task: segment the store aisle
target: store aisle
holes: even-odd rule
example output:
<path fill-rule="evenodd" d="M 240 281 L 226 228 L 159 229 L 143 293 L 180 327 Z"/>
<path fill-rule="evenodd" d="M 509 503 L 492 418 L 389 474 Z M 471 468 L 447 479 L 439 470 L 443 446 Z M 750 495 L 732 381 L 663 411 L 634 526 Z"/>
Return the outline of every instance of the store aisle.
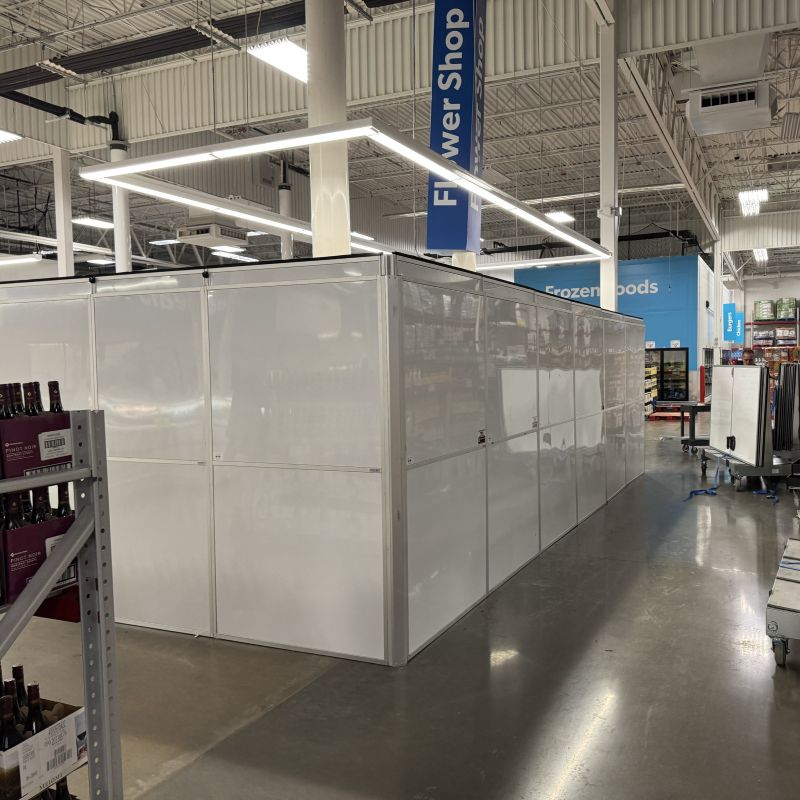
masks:
<path fill-rule="evenodd" d="M 679 450 L 673 423 L 651 423 L 648 427 L 648 472 L 607 506 L 573 531 L 401 670 L 138 631 L 122 633 L 127 786 L 146 800 L 252 799 L 279 800 L 522 800 L 603 800 L 792 798 L 796 796 L 796 756 L 800 746 L 800 652 L 791 654 L 787 671 L 777 671 L 763 630 L 764 607 L 784 539 L 794 530 L 793 505 L 785 494 L 778 505 L 724 485 L 717 497 L 682 501 L 701 482 L 697 461 Z M 185 740 L 187 728 L 224 735 L 219 743 L 145 793 L 133 773 L 145 772 L 142 754 L 171 738 Z M 181 726 L 174 725 L 174 697 L 163 690 L 186 674 L 201 685 L 196 702 L 180 694 Z M 276 705 L 258 716 L 254 697 L 271 695 Z M 222 692 L 232 679 L 247 684 L 241 693 Z M 221 691 L 228 701 L 208 709 Z M 186 745 L 187 761 L 202 748 Z"/>

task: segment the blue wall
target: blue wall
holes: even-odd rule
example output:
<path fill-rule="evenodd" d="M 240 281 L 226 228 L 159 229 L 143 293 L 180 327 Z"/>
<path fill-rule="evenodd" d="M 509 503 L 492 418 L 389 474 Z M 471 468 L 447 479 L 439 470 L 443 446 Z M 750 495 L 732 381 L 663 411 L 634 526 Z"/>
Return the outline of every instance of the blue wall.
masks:
<path fill-rule="evenodd" d="M 669 347 L 671 340 L 680 339 L 681 347 L 689 347 L 689 370 L 697 370 L 698 271 L 698 256 L 621 261 L 618 266 L 618 310 L 622 313 L 643 318 L 645 323 L 645 340 L 655 341 L 655 347 Z M 520 284 L 594 305 L 599 306 L 599 263 L 557 266 L 543 269 L 533 268 L 515 270 L 515 281 Z"/>

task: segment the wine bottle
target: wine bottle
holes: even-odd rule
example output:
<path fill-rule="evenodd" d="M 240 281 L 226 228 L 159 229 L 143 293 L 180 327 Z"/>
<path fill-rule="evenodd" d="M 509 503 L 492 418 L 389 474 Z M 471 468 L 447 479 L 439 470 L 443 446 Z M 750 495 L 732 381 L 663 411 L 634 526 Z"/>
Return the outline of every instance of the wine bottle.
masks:
<path fill-rule="evenodd" d="M 12 678 L 2 682 L 4 696 L 5 694 L 13 697 L 13 703 L 14 719 L 16 724 L 24 725 L 25 718 L 19 703 L 17 696 L 15 680 Z"/>
<path fill-rule="evenodd" d="M 14 720 L 13 703 L 13 697 L 4 694 L 0 700 L 0 750 L 6 751 L 21 743 L 23 739 L 17 730 Z"/>
<path fill-rule="evenodd" d="M 52 794 L 53 800 L 72 800 L 69 790 L 67 780 L 66 778 L 63 778 L 56 783 L 55 791 Z"/>
<path fill-rule="evenodd" d="M 6 510 L 4 530 L 13 530 L 21 528 L 26 525 L 23 515 L 21 493 L 11 493 L 6 495 Z"/>
<path fill-rule="evenodd" d="M 40 382 L 34 380 L 33 384 L 34 394 L 34 399 L 37 411 L 40 414 L 44 413 L 44 409 L 42 400 Z"/>
<path fill-rule="evenodd" d="M 11 383 L 12 388 L 13 406 L 15 415 L 24 415 L 25 411 L 23 400 L 23 395 L 21 383 Z"/>
<path fill-rule="evenodd" d="M 0 384 L 0 419 L 10 419 L 14 417 L 13 404 L 13 399 L 9 391 L 10 384 Z"/>
<path fill-rule="evenodd" d="M 48 487 L 37 487 L 33 492 L 33 506 L 30 518 L 31 524 L 38 524 L 46 521 L 51 515 L 51 511 Z"/>
<path fill-rule="evenodd" d="M 41 707 L 41 702 L 38 683 L 32 682 L 27 684 L 28 710 L 24 730 L 35 735 L 39 733 L 48 726 L 43 717 Z"/>
<path fill-rule="evenodd" d="M 15 681 L 17 696 L 20 707 L 28 707 L 28 698 L 25 686 L 24 669 L 22 665 L 12 665 L 12 674 Z"/>
<path fill-rule="evenodd" d="M 28 416 L 37 416 L 39 413 L 36 404 L 35 391 L 33 382 L 27 382 L 23 384 L 22 388 L 24 396 L 24 413 Z"/>
<path fill-rule="evenodd" d="M 61 518 L 69 516 L 73 513 L 70 505 L 69 488 L 68 483 L 58 484 L 58 505 L 55 511 L 54 516 Z"/>
<path fill-rule="evenodd" d="M 48 385 L 50 405 L 49 409 L 51 413 L 59 413 L 64 411 L 60 394 L 59 381 L 55 381 L 49 381 Z"/>
<path fill-rule="evenodd" d="M 32 514 L 33 505 L 32 507 L 31 495 L 30 491 L 24 491 L 20 493 L 20 503 L 23 519 L 27 524 Z"/>

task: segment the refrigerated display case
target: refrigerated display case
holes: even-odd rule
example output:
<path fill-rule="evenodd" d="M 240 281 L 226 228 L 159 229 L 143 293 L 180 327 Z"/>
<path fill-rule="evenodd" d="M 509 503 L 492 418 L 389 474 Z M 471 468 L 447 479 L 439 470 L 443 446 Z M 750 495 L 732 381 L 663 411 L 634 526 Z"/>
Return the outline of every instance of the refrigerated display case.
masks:
<path fill-rule="evenodd" d="M 656 402 L 686 402 L 689 398 L 689 353 L 688 348 L 654 348 L 645 350 L 646 367 L 654 367 L 656 371 L 656 386 L 657 394 L 655 398 Z"/>

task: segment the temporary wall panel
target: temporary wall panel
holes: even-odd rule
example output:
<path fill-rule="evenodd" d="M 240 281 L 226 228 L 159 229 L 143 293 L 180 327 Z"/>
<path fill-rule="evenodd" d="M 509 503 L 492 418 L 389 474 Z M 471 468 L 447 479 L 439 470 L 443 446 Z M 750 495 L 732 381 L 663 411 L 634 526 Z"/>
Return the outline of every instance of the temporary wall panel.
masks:
<path fill-rule="evenodd" d="M 0 326 L 14 334 L 0 337 L 6 380 L 59 379 L 68 407 L 102 407 L 106 412 L 117 615 L 122 622 L 395 664 L 404 662 L 540 552 L 597 509 L 644 470 L 642 322 L 413 257 L 358 257 L 105 277 L 0 286 Z"/>

